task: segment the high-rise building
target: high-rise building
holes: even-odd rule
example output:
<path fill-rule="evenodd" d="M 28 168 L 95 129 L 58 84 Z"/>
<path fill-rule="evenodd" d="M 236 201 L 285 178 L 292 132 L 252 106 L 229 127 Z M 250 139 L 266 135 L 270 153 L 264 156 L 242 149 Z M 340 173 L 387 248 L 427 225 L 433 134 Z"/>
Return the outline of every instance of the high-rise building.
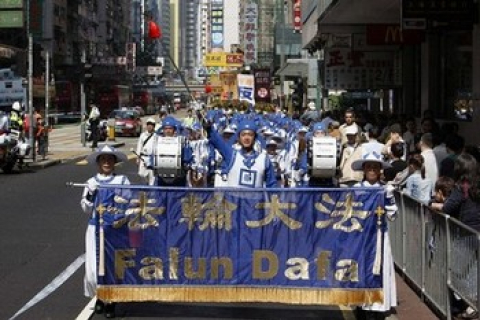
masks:
<path fill-rule="evenodd" d="M 200 0 L 195 0 L 191 1 L 182 1 L 182 4 L 179 9 L 180 42 L 179 51 L 179 68 L 190 76 L 194 75 L 195 68 L 198 64 L 197 58 L 198 38 L 197 30 L 198 22 L 198 8 L 200 4 Z"/>

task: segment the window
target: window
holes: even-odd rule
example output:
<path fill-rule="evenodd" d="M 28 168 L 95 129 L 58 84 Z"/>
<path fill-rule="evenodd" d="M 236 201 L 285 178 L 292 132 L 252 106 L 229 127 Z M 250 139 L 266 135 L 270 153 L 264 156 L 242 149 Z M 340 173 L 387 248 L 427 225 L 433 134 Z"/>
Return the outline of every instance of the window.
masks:
<path fill-rule="evenodd" d="M 446 35 L 442 44 L 443 53 L 444 57 L 441 70 L 445 70 L 442 76 L 443 82 L 443 97 L 442 118 L 454 118 L 457 120 L 462 120 L 471 121 L 473 112 L 472 103 L 472 37 L 471 32 L 457 32 Z"/>

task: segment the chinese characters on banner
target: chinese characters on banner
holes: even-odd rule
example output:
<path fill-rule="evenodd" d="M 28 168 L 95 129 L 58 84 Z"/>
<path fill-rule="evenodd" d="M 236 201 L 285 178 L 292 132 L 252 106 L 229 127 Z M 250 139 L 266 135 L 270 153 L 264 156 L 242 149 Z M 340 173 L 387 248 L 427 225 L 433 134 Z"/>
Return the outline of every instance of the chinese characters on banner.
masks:
<path fill-rule="evenodd" d="M 326 52 L 325 59 L 325 87 L 329 89 L 363 89 L 392 88 L 398 86 L 398 77 L 395 73 L 399 71 L 396 66 L 399 62 L 394 52 L 375 52 L 353 51 L 348 48 L 332 48 Z"/>
<path fill-rule="evenodd" d="M 255 2 L 251 1 L 245 5 L 244 26 L 244 61 L 246 65 L 250 65 L 257 62 L 257 35 L 258 13 L 258 6 Z"/>
<path fill-rule="evenodd" d="M 102 186 L 99 190 L 95 203 L 97 228 L 103 230 L 104 238 L 97 231 L 98 251 L 104 253 L 97 255 L 97 263 L 105 266 L 105 273 L 98 275 L 98 295 L 100 299 L 117 302 L 127 301 L 240 302 L 268 302 L 306 304 L 362 304 L 382 301 L 382 273 L 377 268 L 382 262 L 382 241 L 385 230 L 385 198 L 383 188 L 359 188 L 355 190 L 325 189 L 305 189 L 300 192 L 293 190 L 284 191 L 259 189 L 243 190 L 197 190 L 180 188 L 169 190 L 147 187 L 118 188 Z"/>
<path fill-rule="evenodd" d="M 299 33 L 303 32 L 302 31 L 302 21 L 301 14 L 302 16 L 301 8 L 302 0 L 292 0 L 294 1 L 293 10 L 293 20 L 294 32 Z"/>
<path fill-rule="evenodd" d="M 271 84 L 270 69 L 254 69 L 255 85 L 255 101 L 259 102 L 263 102 L 270 103 L 271 101 L 270 88 Z"/>

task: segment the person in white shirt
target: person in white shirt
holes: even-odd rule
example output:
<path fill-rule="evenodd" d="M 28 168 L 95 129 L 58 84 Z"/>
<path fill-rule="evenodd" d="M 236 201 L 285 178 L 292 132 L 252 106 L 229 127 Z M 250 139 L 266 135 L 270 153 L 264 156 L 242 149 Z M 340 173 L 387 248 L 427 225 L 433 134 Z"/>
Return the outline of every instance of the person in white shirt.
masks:
<path fill-rule="evenodd" d="M 148 155 L 152 154 L 153 150 L 153 137 L 155 133 L 155 128 L 156 122 L 154 118 L 148 118 L 146 122 L 146 130 L 141 134 L 137 143 L 136 153 L 137 157 L 138 173 L 140 177 L 142 177 L 147 184 L 152 185 L 154 180 L 153 170 L 148 168 L 147 167 L 146 163 L 148 163 Z"/>
<path fill-rule="evenodd" d="M 422 135 L 420 140 L 418 144 L 420 151 L 421 149 L 421 154 L 424 160 L 425 174 L 426 178 L 430 179 L 430 180 L 434 186 L 438 178 L 438 170 L 437 161 L 434 153 L 432 147 L 433 143 L 432 138 L 432 133 L 426 133 Z"/>

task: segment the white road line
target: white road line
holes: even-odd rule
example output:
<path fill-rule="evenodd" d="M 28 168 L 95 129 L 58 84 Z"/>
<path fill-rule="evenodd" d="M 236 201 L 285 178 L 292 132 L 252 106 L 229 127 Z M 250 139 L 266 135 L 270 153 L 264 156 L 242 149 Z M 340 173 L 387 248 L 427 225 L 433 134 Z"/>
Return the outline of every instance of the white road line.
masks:
<path fill-rule="evenodd" d="M 86 320 L 90 319 L 94 312 L 95 312 L 94 307 L 95 309 L 95 305 L 97 298 L 95 297 L 93 298 L 92 298 L 82 311 L 76 318 L 76 320 Z"/>
<path fill-rule="evenodd" d="M 44 299 L 57 289 L 67 280 L 84 264 L 85 260 L 85 254 L 82 254 L 54 279 L 38 293 L 29 301 L 16 313 L 8 320 L 12 320 L 14 319 L 35 305 L 39 302 Z"/>

